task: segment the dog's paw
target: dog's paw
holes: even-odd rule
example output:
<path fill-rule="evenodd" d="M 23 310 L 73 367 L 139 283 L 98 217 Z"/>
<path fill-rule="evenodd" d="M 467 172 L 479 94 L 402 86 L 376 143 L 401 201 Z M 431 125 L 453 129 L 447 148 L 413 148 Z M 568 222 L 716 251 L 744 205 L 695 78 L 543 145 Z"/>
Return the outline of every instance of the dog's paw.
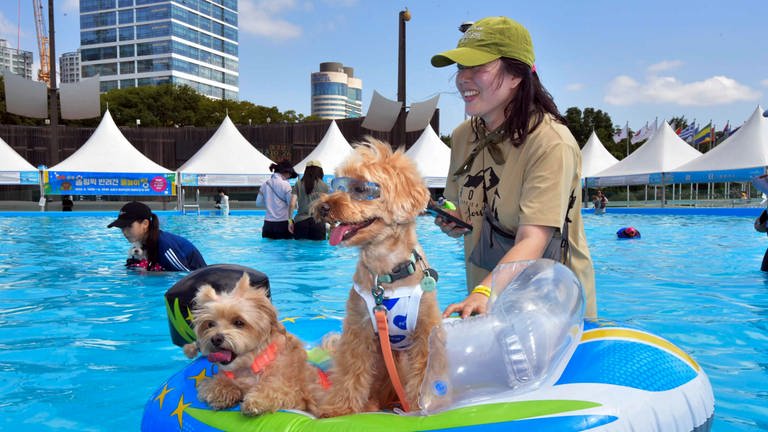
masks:
<path fill-rule="evenodd" d="M 241 413 L 248 416 L 256 416 L 265 413 L 277 411 L 280 407 L 270 406 L 267 401 L 257 395 L 259 394 L 251 393 L 245 396 L 240 406 Z"/>
<path fill-rule="evenodd" d="M 198 352 L 197 345 L 194 343 L 188 343 L 190 344 L 185 344 L 183 347 L 183 351 L 186 357 L 190 359 L 194 359 L 197 356 Z"/>
<path fill-rule="evenodd" d="M 201 381 L 197 388 L 198 394 L 198 399 L 206 403 L 213 408 L 217 410 L 230 408 L 236 405 L 242 400 L 243 396 L 241 389 L 234 384 L 231 380 L 214 378 Z"/>

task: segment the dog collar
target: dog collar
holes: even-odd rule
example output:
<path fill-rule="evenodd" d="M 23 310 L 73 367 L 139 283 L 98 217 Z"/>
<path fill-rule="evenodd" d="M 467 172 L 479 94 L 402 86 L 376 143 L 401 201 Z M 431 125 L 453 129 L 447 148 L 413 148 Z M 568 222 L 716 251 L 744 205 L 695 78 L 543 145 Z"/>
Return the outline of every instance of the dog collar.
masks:
<path fill-rule="evenodd" d="M 429 292 L 434 290 L 438 276 L 437 272 L 433 269 L 426 267 L 422 258 L 416 250 L 412 250 L 409 260 L 398 264 L 390 273 L 381 275 L 373 274 L 374 278 L 374 288 L 378 287 L 380 283 L 390 284 L 398 280 L 403 279 L 411 275 L 417 271 L 417 262 L 421 264 L 421 269 L 424 275 L 421 282 L 421 286 L 424 292 Z"/>
<path fill-rule="evenodd" d="M 421 258 L 416 251 L 412 251 L 409 260 L 402 262 L 394 267 L 394 268 L 389 274 L 377 275 L 379 282 L 388 284 L 407 277 L 416 272 L 416 261 L 421 259 Z"/>
<path fill-rule="evenodd" d="M 276 359 L 278 351 L 277 343 L 274 340 L 272 343 L 255 357 L 250 367 L 254 374 L 260 374 L 270 363 Z M 225 376 L 231 379 L 234 379 L 235 375 L 232 371 L 222 371 Z"/>

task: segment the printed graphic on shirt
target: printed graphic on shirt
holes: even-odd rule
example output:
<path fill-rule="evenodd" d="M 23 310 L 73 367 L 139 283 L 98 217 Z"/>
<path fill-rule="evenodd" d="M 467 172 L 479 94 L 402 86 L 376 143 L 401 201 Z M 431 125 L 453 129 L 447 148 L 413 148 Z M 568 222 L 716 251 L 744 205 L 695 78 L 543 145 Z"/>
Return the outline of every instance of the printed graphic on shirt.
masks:
<path fill-rule="evenodd" d="M 476 216 L 481 216 L 483 213 L 483 198 L 484 188 L 489 202 L 489 206 L 497 220 L 496 202 L 498 197 L 497 187 L 500 180 L 493 167 L 488 167 L 467 176 L 460 189 L 460 202 L 467 204 L 467 214 L 470 218 Z"/>

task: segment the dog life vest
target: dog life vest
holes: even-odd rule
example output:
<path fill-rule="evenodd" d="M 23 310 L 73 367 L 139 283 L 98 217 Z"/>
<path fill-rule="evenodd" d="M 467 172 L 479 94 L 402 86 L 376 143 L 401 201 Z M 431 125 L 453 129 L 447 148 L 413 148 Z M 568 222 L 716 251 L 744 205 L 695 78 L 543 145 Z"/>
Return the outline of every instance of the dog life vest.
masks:
<path fill-rule="evenodd" d="M 387 290 L 382 304 L 387 310 L 387 315 L 390 343 L 393 350 L 403 350 L 409 348 L 412 342 L 410 335 L 415 330 L 419 311 L 419 305 L 423 292 L 421 286 L 419 285 L 399 287 L 392 290 Z M 372 309 L 377 305 L 370 289 L 366 290 L 354 283 L 354 289 L 366 302 L 374 331 L 378 333 L 375 316 Z"/>

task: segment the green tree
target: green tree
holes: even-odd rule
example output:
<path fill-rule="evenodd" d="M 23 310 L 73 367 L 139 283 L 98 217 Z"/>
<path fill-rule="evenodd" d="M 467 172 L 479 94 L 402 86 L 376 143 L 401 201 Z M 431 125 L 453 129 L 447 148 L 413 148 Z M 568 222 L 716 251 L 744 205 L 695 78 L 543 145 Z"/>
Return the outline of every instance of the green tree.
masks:
<path fill-rule="evenodd" d="M 668 122 L 671 127 L 673 130 L 682 129 L 686 128 L 689 124 L 685 117 L 686 116 L 680 116 L 678 117 L 676 116 L 671 118 Z"/>
<path fill-rule="evenodd" d="M 582 111 L 577 107 L 571 107 L 566 110 L 565 115 L 568 127 L 581 147 L 586 143 L 593 130 L 602 143 L 607 147 L 607 144 L 612 143 L 613 127 L 611 117 L 606 113 L 599 109 L 588 107 Z"/>

